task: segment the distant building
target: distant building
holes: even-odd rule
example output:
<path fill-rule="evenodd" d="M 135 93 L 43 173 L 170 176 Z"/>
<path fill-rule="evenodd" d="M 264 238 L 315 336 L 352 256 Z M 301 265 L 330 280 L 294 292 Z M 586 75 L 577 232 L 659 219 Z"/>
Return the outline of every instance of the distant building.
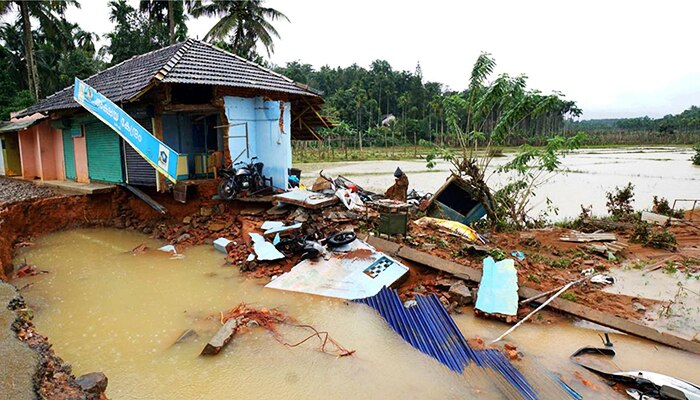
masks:
<path fill-rule="evenodd" d="M 381 125 L 384 126 L 388 126 L 392 124 L 396 121 L 396 117 L 392 114 L 385 114 L 387 115 L 383 115 L 382 118 Z"/>
<path fill-rule="evenodd" d="M 86 79 L 86 83 L 118 105 L 154 136 L 179 153 L 188 155 L 185 179 L 209 178 L 212 169 L 228 162 L 248 161 L 254 156 L 264 163 L 263 174 L 273 178 L 274 187 L 286 188 L 288 170 L 291 166 L 291 140 L 319 140 L 315 127 L 332 125 L 319 111 L 324 99 L 319 94 L 261 66 L 199 40 L 189 39 L 183 42 L 129 59 Z M 20 117 L 41 113 L 42 118 L 29 128 L 17 131 L 22 169 L 21 175 L 26 179 L 92 181 L 150 186 L 156 186 L 157 175 L 153 166 L 113 130 L 81 107 L 73 98 L 73 85 L 46 98 L 16 115 Z"/>

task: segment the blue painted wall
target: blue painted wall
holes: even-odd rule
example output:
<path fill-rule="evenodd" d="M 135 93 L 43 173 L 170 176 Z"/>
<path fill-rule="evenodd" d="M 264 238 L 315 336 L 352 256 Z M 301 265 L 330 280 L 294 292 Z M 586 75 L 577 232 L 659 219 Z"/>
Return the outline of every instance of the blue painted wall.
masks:
<path fill-rule="evenodd" d="M 264 101 L 263 97 L 247 98 L 224 96 L 225 111 L 229 124 L 247 123 L 249 142 L 249 158 L 246 153 L 245 132 L 245 125 L 233 126 L 229 128 L 228 136 L 241 136 L 241 138 L 228 138 L 227 143 L 233 162 L 248 161 L 253 157 L 257 156 L 259 161 L 264 163 L 263 174 L 267 177 L 273 177 L 273 186 L 285 190 L 288 177 L 288 170 L 292 165 L 291 134 L 291 103 L 284 102 L 283 127 L 283 132 L 280 128 L 279 120 L 280 112 L 280 101 Z"/>

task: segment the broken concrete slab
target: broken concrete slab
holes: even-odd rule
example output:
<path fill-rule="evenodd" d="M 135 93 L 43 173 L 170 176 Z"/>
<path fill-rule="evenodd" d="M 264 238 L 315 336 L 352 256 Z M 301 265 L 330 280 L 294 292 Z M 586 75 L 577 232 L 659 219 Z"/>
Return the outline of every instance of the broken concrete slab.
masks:
<path fill-rule="evenodd" d="M 395 259 L 383 253 L 377 251 L 370 245 L 360 240 L 356 240 L 348 244 L 336 248 L 328 260 L 321 258 L 317 260 L 304 260 L 292 268 L 292 270 L 278 277 L 265 286 L 269 288 L 290 291 L 300 292 L 344 299 L 354 299 L 367 297 L 376 294 L 384 286 L 389 287 L 408 275 L 408 268 Z M 351 257 L 355 253 L 358 257 Z"/>
<path fill-rule="evenodd" d="M 473 302 L 471 290 L 467 287 L 463 281 L 459 280 L 451 286 L 448 291 L 452 299 L 453 299 L 457 302 L 459 306 L 462 306 L 470 304 Z"/>
<path fill-rule="evenodd" d="M 642 211 L 641 217 L 641 221 L 651 223 L 657 225 L 667 225 L 665 224 L 677 225 L 682 224 L 682 220 L 651 212 L 646 211 Z"/>
<path fill-rule="evenodd" d="M 319 209 L 336 203 L 340 200 L 336 197 L 337 196 L 297 189 L 284 193 L 273 196 L 273 199 L 282 203 L 291 204 L 310 209 Z"/>
<path fill-rule="evenodd" d="M 303 223 L 298 223 L 290 225 L 286 225 L 283 221 L 266 221 L 260 226 L 264 231 L 263 236 L 269 236 L 274 235 L 279 233 L 283 233 L 296 230 L 301 229 Z"/>
<path fill-rule="evenodd" d="M 213 244 L 215 249 L 220 252 L 227 254 L 228 252 L 227 248 L 229 244 L 234 243 L 234 242 L 228 239 L 222 237 L 215 240 L 214 240 Z"/>
<path fill-rule="evenodd" d="M 222 349 L 230 342 L 240 326 L 240 321 L 237 319 L 233 319 L 226 322 L 209 341 L 200 354 L 201 355 L 214 355 L 219 354 Z"/>
<path fill-rule="evenodd" d="M 278 251 L 272 243 L 266 241 L 262 235 L 255 233 L 250 232 L 249 235 L 253 242 L 253 249 L 256 255 L 258 260 L 264 261 L 281 259 L 285 257 L 282 253 Z"/>
<path fill-rule="evenodd" d="M 518 305 L 518 292 L 517 273 L 514 260 L 507 259 L 497 262 L 491 257 L 487 257 L 483 262 L 483 275 L 480 284 L 475 305 L 475 308 L 487 314 L 499 314 L 511 316 L 517 315 Z"/>

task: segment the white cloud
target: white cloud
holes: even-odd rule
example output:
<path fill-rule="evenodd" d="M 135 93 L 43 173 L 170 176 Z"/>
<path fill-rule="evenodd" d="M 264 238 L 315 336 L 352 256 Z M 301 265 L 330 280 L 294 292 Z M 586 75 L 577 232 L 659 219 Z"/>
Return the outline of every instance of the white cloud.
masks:
<path fill-rule="evenodd" d="M 545 91 L 560 90 L 584 108 L 584 117 L 615 117 L 645 114 L 656 116 L 679 112 L 691 105 L 700 103 L 700 54 L 693 45 L 700 33 L 696 18 L 700 13 L 700 3 L 693 1 L 628 1 L 624 0 L 544 1 L 495 0 L 486 2 L 434 0 L 429 2 L 361 0 L 346 1 L 302 0 L 293 1 L 271 0 L 265 4 L 283 11 L 292 21 L 275 23 L 283 39 L 277 41 L 272 61 L 280 65 L 296 59 L 314 65 L 347 66 L 354 63 L 367 67 L 374 59 L 387 59 L 395 69 L 413 70 L 419 60 L 425 79 L 444 83 L 455 89 L 464 89 L 471 65 L 481 51 L 492 52 L 498 63 L 500 72 L 529 75 L 531 86 Z M 107 1 L 82 0 L 82 10 L 69 10 L 68 19 L 80 23 L 83 29 L 104 33 L 110 30 Z M 188 21 L 191 36 L 202 38 L 215 21 L 202 19 Z"/>

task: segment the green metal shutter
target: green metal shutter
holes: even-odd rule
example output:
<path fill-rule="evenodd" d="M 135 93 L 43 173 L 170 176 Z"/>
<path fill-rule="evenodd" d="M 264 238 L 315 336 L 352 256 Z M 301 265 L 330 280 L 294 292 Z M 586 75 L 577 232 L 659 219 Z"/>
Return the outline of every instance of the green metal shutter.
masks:
<path fill-rule="evenodd" d="M 100 121 L 96 121 L 86 125 L 86 135 L 89 178 L 95 180 L 116 183 L 123 183 L 123 175 L 120 138 L 117 133 Z"/>
<path fill-rule="evenodd" d="M 69 179 L 75 180 L 76 178 L 75 155 L 74 151 L 73 132 L 76 130 L 80 131 L 80 126 L 62 130 L 64 159 L 65 165 L 65 170 L 66 178 Z"/>

